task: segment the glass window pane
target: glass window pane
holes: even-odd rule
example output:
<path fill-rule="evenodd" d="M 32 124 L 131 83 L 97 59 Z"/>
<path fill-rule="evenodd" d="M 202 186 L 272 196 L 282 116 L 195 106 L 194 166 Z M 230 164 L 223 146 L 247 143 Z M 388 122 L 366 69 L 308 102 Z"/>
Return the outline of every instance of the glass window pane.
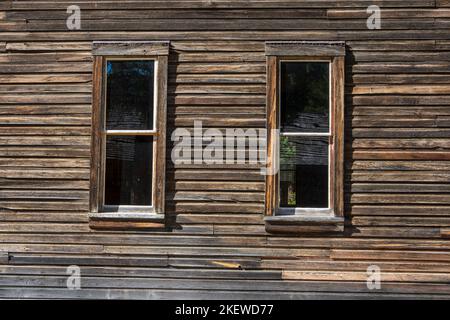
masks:
<path fill-rule="evenodd" d="M 284 132 L 316 132 L 320 133 L 329 131 L 329 63 L 325 62 L 281 62 L 281 89 L 280 93 L 281 97 L 280 114 L 280 129 Z"/>
<path fill-rule="evenodd" d="M 328 137 L 294 137 L 280 136 L 280 171 L 279 175 L 280 191 L 280 207 L 326 208 L 328 208 L 328 169 L 329 141 Z"/>
<path fill-rule="evenodd" d="M 113 130 L 129 129 L 130 130 L 149 130 L 153 129 L 154 90 L 154 61 L 150 60 L 130 60 L 128 61 L 107 61 L 107 71 L 106 120 L 106 129 Z"/>
<path fill-rule="evenodd" d="M 106 143 L 105 193 L 105 205 L 152 205 L 152 186 L 153 138 L 146 136 L 108 136 Z"/>

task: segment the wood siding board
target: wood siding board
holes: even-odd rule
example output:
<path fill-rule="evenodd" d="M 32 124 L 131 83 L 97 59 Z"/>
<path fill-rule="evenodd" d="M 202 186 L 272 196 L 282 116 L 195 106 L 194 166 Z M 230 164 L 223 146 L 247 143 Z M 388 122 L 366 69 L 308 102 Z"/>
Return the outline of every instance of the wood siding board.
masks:
<path fill-rule="evenodd" d="M 325 41 L 321 42 L 293 41 L 285 41 L 283 42 L 266 42 L 266 50 L 265 54 L 269 56 L 295 56 L 299 57 L 303 56 L 308 57 L 326 57 L 345 56 L 345 42 L 331 42 Z"/>
<path fill-rule="evenodd" d="M 94 41 L 92 45 L 92 54 L 95 56 L 115 56 L 117 55 L 122 56 L 126 55 L 131 56 L 148 56 L 168 55 L 169 51 L 169 41 L 135 42 L 130 41 L 128 42 L 113 42 L 115 41 L 106 42 Z"/>
<path fill-rule="evenodd" d="M 449 0 L 379 0 L 382 11 L 382 30 L 368 30 L 366 24 L 369 0 L 273 1 L 128 1 L 93 1 L 82 3 L 82 30 L 69 31 L 65 25 L 67 1 L 0 1 L 0 238 L 1 298 L 44 298 L 227 299 L 303 299 L 322 298 L 345 299 L 449 298 L 450 208 L 449 103 L 450 63 Z M 276 201 L 266 194 L 266 187 L 274 184 L 273 177 L 260 175 L 260 165 L 174 165 L 170 162 L 171 134 L 177 128 L 191 129 L 195 120 L 202 120 L 204 128 L 273 128 L 277 121 L 272 106 L 277 103 L 277 93 L 266 90 L 275 79 L 275 55 L 283 52 L 287 56 L 338 56 L 340 72 L 345 73 L 345 113 L 345 128 L 334 128 L 342 133 L 345 147 L 334 156 L 343 159 L 342 207 L 335 211 L 345 213 L 344 232 L 332 225 L 325 231 L 308 225 L 288 234 L 274 236 L 266 232 L 264 218 Z M 167 99 L 166 138 L 166 180 L 157 182 L 166 198 L 160 205 L 167 218 L 164 225 L 141 221 L 103 226 L 110 222 L 98 221 L 95 230 L 88 214 L 95 211 L 97 202 L 91 189 L 98 180 L 98 150 L 94 146 L 101 102 L 101 88 L 102 55 L 161 56 L 161 64 L 167 64 L 167 83 L 160 88 L 161 100 Z M 73 264 L 80 265 L 88 281 L 82 290 L 66 290 L 66 267 Z M 380 293 L 367 290 L 365 274 L 370 264 L 378 264 L 385 276 Z M 323 49 L 310 45 L 314 40 L 329 44 Z M 292 43 L 286 46 L 275 45 L 284 41 Z M 342 65 L 345 50 L 345 70 Z"/>

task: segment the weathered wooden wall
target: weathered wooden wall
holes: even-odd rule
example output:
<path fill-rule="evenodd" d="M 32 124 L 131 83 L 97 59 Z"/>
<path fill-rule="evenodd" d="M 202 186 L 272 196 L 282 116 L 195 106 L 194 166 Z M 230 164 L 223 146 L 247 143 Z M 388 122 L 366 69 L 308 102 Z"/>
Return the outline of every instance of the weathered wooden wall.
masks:
<path fill-rule="evenodd" d="M 68 31 L 66 27 L 67 7 L 77 1 L 1 1 L 0 7 L 0 297 L 125 298 L 286 298 L 415 297 L 450 297 L 450 0 L 226 1 L 87 1 L 78 3 L 82 10 L 81 31 Z M 176 166 L 168 162 L 167 185 L 167 213 L 176 229 L 167 232 L 125 231 L 93 231 L 88 224 L 88 205 L 92 72 L 92 40 L 170 40 L 168 135 L 177 127 L 191 127 L 194 120 L 203 120 L 203 127 L 265 127 L 265 40 L 343 40 L 347 42 L 346 77 L 346 227 L 344 236 L 273 236 L 265 233 L 263 222 L 264 181 L 256 166 Z M 376 3 L 382 7 L 382 30 L 366 29 L 366 7 Z M 82 290 L 66 290 L 66 267 L 74 264 L 82 267 Z M 366 267 L 377 264 L 383 272 L 381 289 L 371 291 L 366 288 Z"/>

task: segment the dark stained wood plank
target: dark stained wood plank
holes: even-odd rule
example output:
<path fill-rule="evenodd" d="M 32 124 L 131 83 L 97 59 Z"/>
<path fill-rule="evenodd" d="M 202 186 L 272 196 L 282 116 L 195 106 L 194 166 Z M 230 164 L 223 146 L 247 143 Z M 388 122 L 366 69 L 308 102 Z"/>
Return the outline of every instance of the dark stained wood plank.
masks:
<path fill-rule="evenodd" d="M 345 46 L 344 42 L 321 42 L 320 44 L 316 42 L 298 41 L 300 42 L 291 41 L 289 42 L 266 42 L 266 52 L 265 52 L 267 56 L 301 56 L 324 57 L 345 56 Z"/>
<path fill-rule="evenodd" d="M 104 42 L 94 41 L 92 45 L 92 54 L 95 56 L 117 56 L 117 55 L 121 56 L 132 55 L 145 56 L 150 55 L 148 56 L 168 55 L 169 51 L 169 42 L 158 41 L 158 42 L 151 41 L 141 42 L 113 42 L 115 41 Z"/>
<path fill-rule="evenodd" d="M 224 1 L 206 2 L 199 0 L 190 0 L 188 1 L 171 1 L 170 6 L 171 9 L 184 9 L 188 8 L 195 9 L 207 9 L 214 8 L 239 9 L 286 8 L 327 8 L 331 7 L 360 8 L 366 8 L 373 3 L 368 0 L 342 0 L 338 2 L 330 0 L 320 1 L 311 1 L 307 0 L 293 1 L 260 1 L 244 2 L 235 0 L 231 1 Z M 153 1 L 149 3 L 138 1 L 129 1 L 119 4 L 112 1 L 103 1 L 98 3 L 86 3 L 86 9 L 95 9 L 99 10 L 112 9 L 167 9 L 168 5 L 166 1 Z M 379 2 L 383 7 L 394 8 L 398 7 L 402 8 L 427 7 L 435 8 L 435 1 L 431 0 L 412 0 L 407 3 L 399 0 L 383 0 Z M 41 1 L 39 9 L 44 10 L 66 9 L 66 2 L 60 2 Z M 16 10 L 23 10 L 30 9 L 30 4 L 20 2 L 4 3 L 1 9 Z M 439 0 L 440 6 L 445 6 L 447 0 Z"/>

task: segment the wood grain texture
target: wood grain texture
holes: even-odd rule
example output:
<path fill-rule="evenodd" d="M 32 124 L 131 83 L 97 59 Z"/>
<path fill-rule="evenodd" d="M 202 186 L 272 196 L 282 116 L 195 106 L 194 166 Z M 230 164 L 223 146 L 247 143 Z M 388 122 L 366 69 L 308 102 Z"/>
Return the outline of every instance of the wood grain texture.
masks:
<path fill-rule="evenodd" d="M 345 42 L 330 42 L 324 41 L 320 42 L 296 41 L 284 41 L 282 42 L 266 42 L 265 54 L 268 56 L 277 56 L 318 57 L 328 57 L 345 56 Z"/>
<path fill-rule="evenodd" d="M 157 94 L 158 94 L 156 127 L 158 131 L 155 160 L 155 171 L 156 175 L 155 184 L 153 188 L 154 193 L 153 197 L 155 200 L 155 210 L 157 214 L 164 214 L 165 212 L 166 186 L 165 188 L 166 174 L 166 146 L 167 134 L 166 136 L 167 128 L 167 84 L 168 60 L 167 56 L 161 55 L 163 56 L 158 56 L 158 72 L 157 76 L 158 82 Z"/>
<path fill-rule="evenodd" d="M 278 150 L 276 142 L 278 138 L 276 130 L 278 125 L 277 113 L 278 107 L 278 97 L 277 82 L 278 77 L 277 73 L 278 69 L 277 65 L 278 61 L 278 57 L 267 57 L 267 82 L 266 86 L 267 90 L 267 100 L 266 104 L 267 116 L 267 173 L 265 180 L 266 184 L 265 189 L 265 214 L 271 216 L 275 214 L 277 194 L 277 180 L 278 175 L 273 171 L 277 166 L 277 156 Z"/>
<path fill-rule="evenodd" d="M 331 173 L 332 177 L 330 183 L 333 189 L 332 196 L 332 203 L 334 207 L 334 214 L 339 217 L 344 217 L 344 169 L 345 157 L 344 153 L 345 135 L 345 130 L 344 126 L 345 120 L 345 103 L 344 99 L 345 75 L 345 58 L 341 56 L 334 58 L 331 65 L 332 71 L 332 77 L 331 81 L 332 89 L 332 106 L 333 114 L 332 116 L 334 120 L 331 128 L 334 130 L 334 137 L 331 150 L 334 154 L 332 159 L 333 163 Z"/>
<path fill-rule="evenodd" d="M 95 56 L 149 56 L 169 55 L 169 41 L 130 41 L 126 42 L 116 41 L 100 42 L 102 41 L 94 41 L 92 45 L 92 54 Z"/>
<path fill-rule="evenodd" d="M 101 197 L 99 197 L 100 190 L 102 190 L 101 183 L 100 170 L 102 153 L 101 148 L 101 126 L 103 98 L 102 97 L 103 78 L 104 58 L 100 56 L 95 58 L 94 62 L 92 94 L 93 94 L 92 105 L 91 141 L 90 184 L 90 212 L 98 212 Z"/>
<path fill-rule="evenodd" d="M 384 0 L 376 2 L 382 9 L 382 30 L 367 30 L 367 8 L 374 0 L 220 1 L 86 1 L 82 3 L 82 30 L 66 30 L 67 0 L 50 1 L 0 1 L 0 287 L 0 298 L 126 299 L 253 299 L 450 298 L 448 275 L 450 271 L 450 160 L 449 151 L 450 129 L 450 61 L 449 0 Z M 178 127 L 190 130 L 195 120 L 202 120 L 205 129 L 270 128 L 276 117 L 265 110 L 276 101 L 275 93 L 267 100 L 265 87 L 274 81 L 265 53 L 265 42 L 334 41 L 346 42 L 344 99 L 345 105 L 343 135 L 343 195 L 344 231 L 337 233 L 333 225 L 325 235 L 307 225 L 307 234 L 272 235 L 265 230 L 264 219 L 267 186 L 272 183 L 260 174 L 260 165 L 173 165 L 170 160 L 172 132 Z M 166 41 L 171 40 L 167 64 L 166 172 L 164 209 L 167 229 L 141 221 L 130 224 L 91 227 L 89 217 L 90 190 L 96 178 L 90 174 L 91 163 L 97 163 L 95 149 L 91 149 L 99 102 L 98 92 L 92 90 L 100 80 L 94 71 L 101 68 L 100 56 L 92 56 L 93 41 Z M 78 264 L 85 279 L 82 290 L 66 290 L 66 267 Z M 366 268 L 373 263 L 382 268 L 382 290 L 366 289 Z M 126 53 L 144 55 L 154 50 L 131 46 Z"/>

